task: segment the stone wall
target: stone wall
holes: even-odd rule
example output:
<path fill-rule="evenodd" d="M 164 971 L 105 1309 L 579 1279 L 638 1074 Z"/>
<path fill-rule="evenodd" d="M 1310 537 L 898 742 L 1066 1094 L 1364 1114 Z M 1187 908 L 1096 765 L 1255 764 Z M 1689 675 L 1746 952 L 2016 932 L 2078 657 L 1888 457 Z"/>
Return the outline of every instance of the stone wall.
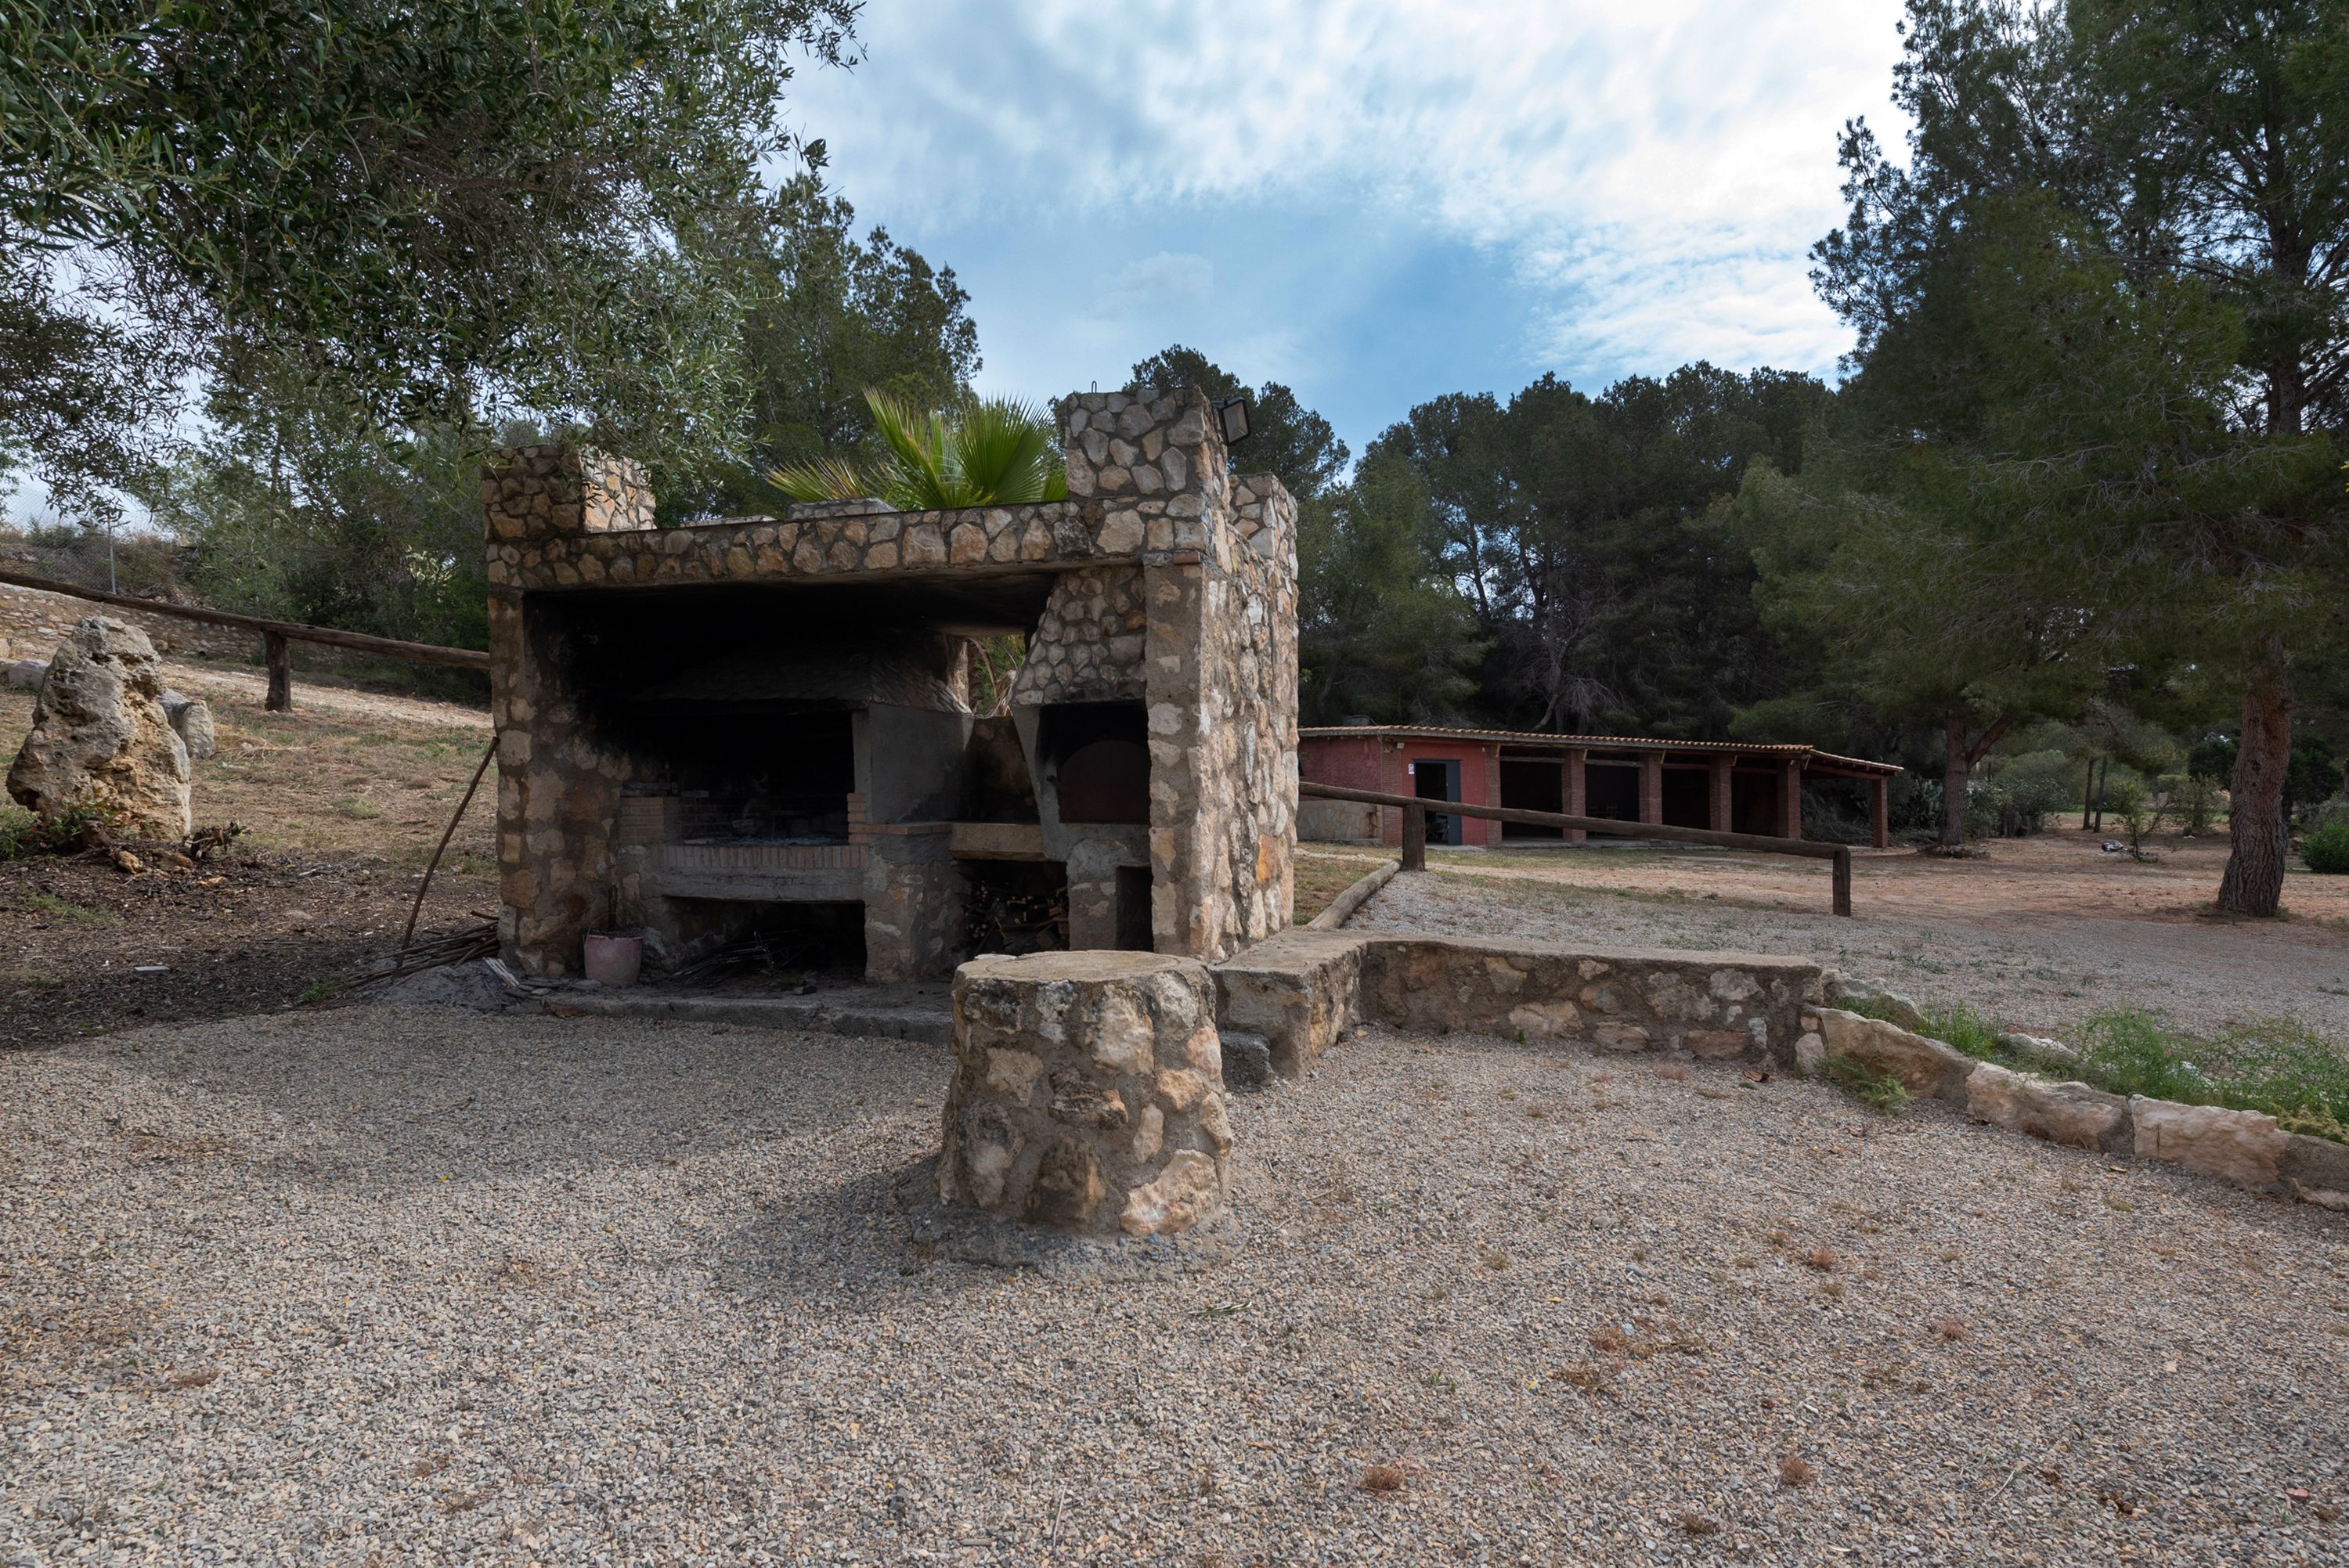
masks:
<path fill-rule="evenodd" d="M 1018 706 L 1143 698 L 1143 650 L 1147 618 L 1143 569 L 1133 566 L 1103 566 L 1063 573 L 1059 576 L 1012 686 L 1011 702 Z"/>
<path fill-rule="evenodd" d="M 949 822 L 868 826 L 864 873 L 866 978 L 880 983 L 942 976 L 953 968 L 952 956 L 961 940 L 962 878 L 949 852 Z"/>
<path fill-rule="evenodd" d="M 1071 494 L 1100 508 L 1102 548 L 1143 552 L 1147 621 L 1143 656 L 1151 758 L 1151 847 L 1154 944 L 1160 951 L 1216 959 L 1286 927 L 1291 904 L 1295 800 L 1295 510 L 1275 479 L 1235 480 L 1207 399 L 1194 388 L 1177 393 L 1081 393 L 1065 403 L 1064 449 Z"/>
<path fill-rule="evenodd" d="M 169 659 L 213 661 L 259 665 L 261 639 L 254 634 L 115 605 L 106 605 L 64 594 L 0 584 L 0 660 L 36 659 L 47 662 L 80 621 L 96 614 L 137 626 L 147 634 L 158 655 Z"/>
<path fill-rule="evenodd" d="M 1212 980 L 1198 963 L 1165 955 L 1099 952 L 978 958 L 957 971 L 953 989 L 955 1068 L 944 1112 L 938 1177 L 941 1200 L 994 1214 L 1081 1233 L 1145 1236 L 1183 1233 L 1216 1218 L 1225 1207 L 1231 1132 L 1226 1109 Z"/>
<path fill-rule="evenodd" d="M 500 468 L 498 511 L 492 515 L 488 573 L 492 584 L 535 590 L 606 583 L 792 581 L 863 573 L 1001 569 L 1094 560 L 1116 553 L 1098 547 L 1096 522 L 1072 502 L 911 513 L 863 514 L 800 520 L 740 519 L 687 528 L 564 531 L 557 511 L 517 511 L 534 502 L 502 492 L 512 473 Z"/>
<path fill-rule="evenodd" d="M 1588 949 L 1562 944 L 1451 937 L 1294 930 L 1215 965 L 1221 1020 L 1238 1055 L 1246 1044 L 1260 1038 L 1269 1068 L 1286 1077 L 1299 1077 L 1344 1031 L 1361 1020 L 1409 1028 L 1485 1033 L 1527 1039 L 1581 1038 L 1613 1051 L 1689 1055 L 1714 1059 L 1795 1060 L 1805 1014 L 1826 997 L 1826 974 L 1807 962 L 1732 953 Z"/>

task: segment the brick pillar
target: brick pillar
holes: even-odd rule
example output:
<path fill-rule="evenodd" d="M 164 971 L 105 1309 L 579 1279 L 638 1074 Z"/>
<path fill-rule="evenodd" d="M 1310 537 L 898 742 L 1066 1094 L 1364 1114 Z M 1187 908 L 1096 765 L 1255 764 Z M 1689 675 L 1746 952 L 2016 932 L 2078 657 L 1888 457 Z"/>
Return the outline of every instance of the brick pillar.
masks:
<path fill-rule="evenodd" d="M 1485 782 L 1485 795 L 1481 804 L 1498 806 L 1502 804 L 1498 747 L 1482 748 Z M 1483 843 L 1497 849 L 1504 841 L 1504 823 L 1485 819 L 1462 819 L 1466 822 L 1484 829 Z M 1464 786 L 1464 797 L 1468 793 Z"/>
<path fill-rule="evenodd" d="M 1783 773 L 1780 792 L 1780 837 L 1798 840 L 1802 838 L 1801 800 L 1802 764 L 1798 761 L 1786 764 Z"/>
<path fill-rule="evenodd" d="M 1639 762 L 1639 799 L 1640 821 L 1646 824 L 1661 824 L 1662 820 L 1662 758 L 1660 752 L 1642 755 Z"/>
<path fill-rule="evenodd" d="M 1578 816 L 1587 815 L 1587 750 L 1568 748 L 1563 754 L 1562 769 L 1562 809 L 1565 815 Z M 1587 841 L 1587 830 L 1568 828 L 1563 834 L 1567 842 Z"/>
<path fill-rule="evenodd" d="M 1709 825 L 1713 831 L 1725 832 L 1733 830 L 1733 757 L 1719 756 L 1709 760 Z"/>
<path fill-rule="evenodd" d="M 1872 843 L 1876 849 L 1889 848 L 1889 779 L 1879 776 L 1871 780 Z"/>

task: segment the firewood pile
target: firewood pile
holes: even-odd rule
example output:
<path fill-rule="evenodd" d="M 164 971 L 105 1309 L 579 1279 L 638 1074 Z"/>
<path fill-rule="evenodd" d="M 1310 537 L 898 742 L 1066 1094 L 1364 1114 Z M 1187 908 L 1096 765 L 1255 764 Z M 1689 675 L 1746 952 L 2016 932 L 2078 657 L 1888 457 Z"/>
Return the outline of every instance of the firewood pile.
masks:
<path fill-rule="evenodd" d="M 1066 949 L 1068 943 L 1068 900 L 1065 887 L 1055 889 L 982 886 L 975 889 L 967 907 L 965 937 L 971 952 L 1012 954 Z"/>

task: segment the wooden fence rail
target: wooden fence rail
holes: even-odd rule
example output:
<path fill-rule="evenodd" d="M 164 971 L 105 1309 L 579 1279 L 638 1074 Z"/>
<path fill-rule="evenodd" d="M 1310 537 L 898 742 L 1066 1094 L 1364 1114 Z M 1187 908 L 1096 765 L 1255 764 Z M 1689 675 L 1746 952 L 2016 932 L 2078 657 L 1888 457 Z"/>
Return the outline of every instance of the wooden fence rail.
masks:
<path fill-rule="evenodd" d="M 1832 912 L 1838 916 L 1851 916 L 1851 852 L 1848 847 L 1789 839 L 1441 800 L 1358 789 L 1302 780 L 1298 787 L 1302 796 L 1398 808 L 1404 813 L 1400 868 L 1407 872 L 1425 870 L 1425 819 L 1431 814 L 1467 817 L 1509 823 L 1593 831 L 1618 836 L 1697 844 L 1832 861 Z"/>
<path fill-rule="evenodd" d="M 300 641 L 406 661 L 487 671 L 490 658 L 486 652 L 407 642 L 347 631 L 272 620 L 207 608 L 184 606 L 83 587 L 78 584 L 0 569 L 0 583 L 181 619 L 251 631 L 261 635 L 268 678 L 267 710 L 285 711 L 292 707 L 291 642 Z"/>

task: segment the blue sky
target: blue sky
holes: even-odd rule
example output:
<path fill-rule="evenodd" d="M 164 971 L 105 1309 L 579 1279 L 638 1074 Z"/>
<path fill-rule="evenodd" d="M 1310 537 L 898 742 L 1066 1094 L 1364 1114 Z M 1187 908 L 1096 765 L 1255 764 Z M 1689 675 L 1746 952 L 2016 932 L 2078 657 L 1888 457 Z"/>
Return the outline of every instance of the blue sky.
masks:
<path fill-rule="evenodd" d="M 1841 218 L 1835 139 L 1846 117 L 1865 113 L 1889 139 L 1899 0 L 1255 0 L 1231 6 L 1139 0 L 869 0 L 861 66 L 803 74 L 789 96 L 789 122 L 828 145 L 831 181 L 873 223 L 958 273 L 981 335 L 983 389 L 1040 397 L 1123 380 L 1133 361 L 1174 340 L 1193 345 L 1251 382 L 1286 381 L 1356 449 L 1416 402 L 1449 390 L 1510 392 L 1548 370 L 1587 388 L 1702 357 L 1740 369 L 1766 364 L 1830 375 L 1849 337 L 1808 287 L 1806 248 Z"/>

